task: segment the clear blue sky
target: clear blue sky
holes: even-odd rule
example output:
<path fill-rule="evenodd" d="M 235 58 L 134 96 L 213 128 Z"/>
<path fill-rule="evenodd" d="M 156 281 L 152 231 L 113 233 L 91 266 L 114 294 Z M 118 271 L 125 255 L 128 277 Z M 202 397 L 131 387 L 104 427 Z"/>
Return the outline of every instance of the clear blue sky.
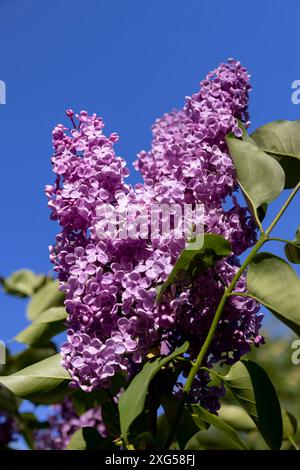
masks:
<path fill-rule="evenodd" d="M 96 112 L 104 117 L 108 131 L 117 131 L 121 137 L 117 151 L 131 164 L 139 150 L 149 147 L 151 136 L 150 127 L 155 118 L 175 107 L 181 107 L 185 96 L 194 92 L 207 72 L 229 57 L 240 59 L 252 75 L 251 112 L 253 128 L 275 119 L 297 119 L 300 115 L 300 107 L 291 103 L 291 83 L 300 77 L 299 46 L 300 3 L 296 0 L 258 0 L 247 3 L 239 1 L 207 0 L 80 0 L 0 0 L 0 80 L 5 80 L 7 87 L 7 105 L 0 105 L 1 193 L 1 240 L 0 273 L 5 276 L 17 269 L 27 267 L 40 272 L 46 272 L 51 269 L 48 259 L 48 246 L 54 239 L 57 227 L 50 219 L 43 191 L 44 185 L 53 181 L 49 159 L 51 155 L 51 132 L 54 124 L 65 119 L 64 110 L 69 107 Z M 0 337 L 6 341 L 26 325 L 23 302 L 1 295 L 1 317 Z M 281 236 L 292 237 L 299 220 L 299 198 L 285 217 Z M 138 178 L 132 169 L 131 183 Z"/>

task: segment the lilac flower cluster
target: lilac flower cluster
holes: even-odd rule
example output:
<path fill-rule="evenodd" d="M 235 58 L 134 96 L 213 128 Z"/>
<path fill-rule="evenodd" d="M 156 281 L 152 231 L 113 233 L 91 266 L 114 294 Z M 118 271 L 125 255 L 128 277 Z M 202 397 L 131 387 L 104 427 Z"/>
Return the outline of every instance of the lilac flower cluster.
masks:
<path fill-rule="evenodd" d="M 45 429 L 41 429 L 35 432 L 35 441 L 37 450 L 64 450 L 67 446 L 73 434 L 79 429 L 85 427 L 91 427 L 96 429 L 102 437 L 106 437 L 107 435 L 106 429 L 102 419 L 101 408 L 90 409 L 79 417 L 70 398 L 65 398 L 61 404 L 51 406 L 51 413 L 48 418 L 50 427 Z"/>
<path fill-rule="evenodd" d="M 135 372 L 153 348 L 159 346 L 162 354 L 166 354 L 187 339 L 191 342 L 190 356 L 195 357 L 210 327 L 214 312 L 224 288 L 238 268 L 237 256 L 254 243 L 256 235 L 255 225 L 246 208 L 240 206 L 233 194 L 237 187 L 234 168 L 225 144 L 225 135 L 232 131 L 239 137 L 238 119 L 248 122 L 247 108 L 250 77 L 238 61 L 231 60 L 208 75 L 201 85 L 200 91 L 186 100 L 185 109 L 167 114 L 154 124 L 152 149 L 148 152 L 141 152 L 135 165 L 144 176 L 144 183 L 132 187 L 125 182 L 129 173 L 124 160 L 115 154 L 114 143 L 119 139 L 115 133 L 107 137 L 103 134 L 103 121 L 99 117 L 82 112 L 76 116 L 78 124 L 74 121 L 72 110 L 67 112 L 75 128 L 70 130 L 59 124 L 53 131 L 54 155 L 52 159 L 53 169 L 56 174 L 55 185 L 46 187 L 52 219 L 57 220 L 62 227 L 55 246 L 50 248 L 50 256 L 66 297 L 68 332 L 67 342 L 62 346 L 63 366 L 71 373 L 73 387 L 80 387 L 86 391 L 109 386 L 111 379 L 118 371 Z M 186 283 L 174 286 L 168 291 L 159 305 L 155 302 L 157 285 L 166 280 L 179 254 L 186 244 L 186 239 L 175 236 L 175 226 L 169 232 L 152 238 L 130 237 L 118 239 L 107 236 L 101 209 L 107 203 L 149 209 L 152 204 L 203 204 L 205 209 L 205 231 L 222 235 L 232 243 L 233 256 L 218 263 L 215 269 L 204 273 L 186 289 Z M 250 349 L 251 344 L 258 344 L 264 340 L 259 334 L 261 315 L 257 315 L 259 307 L 253 299 L 231 298 L 226 307 L 207 360 L 208 365 L 221 361 L 231 363 Z M 229 197 L 233 203 L 231 210 L 223 208 Z M 245 281 L 242 277 L 238 289 L 245 291 Z M 204 396 L 199 387 L 199 400 L 205 400 Z"/>
<path fill-rule="evenodd" d="M 15 440 L 18 429 L 17 424 L 15 420 L 10 413 L 4 411 L 0 411 L 0 449 L 4 447 L 4 449 L 7 445 Z"/>

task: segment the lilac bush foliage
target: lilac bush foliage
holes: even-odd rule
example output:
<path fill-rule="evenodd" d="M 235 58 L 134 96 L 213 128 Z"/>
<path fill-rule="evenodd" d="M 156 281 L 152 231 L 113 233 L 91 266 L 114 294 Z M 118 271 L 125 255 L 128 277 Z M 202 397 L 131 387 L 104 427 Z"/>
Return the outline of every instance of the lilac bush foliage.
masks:
<path fill-rule="evenodd" d="M 70 398 L 65 398 L 61 404 L 53 405 L 51 407 L 51 412 L 48 418 L 49 424 L 49 428 L 39 430 L 35 432 L 35 441 L 37 450 L 64 450 L 67 446 L 73 434 L 79 429 L 83 427 L 91 427 L 96 429 L 102 437 L 107 437 L 106 429 L 102 419 L 101 408 L 99 407 L 88 410 L 80 416 L 76 413 L 74 406 Z"/>
<path fill-rule="evenodd" d="M 248 93 L 250 89 L 248 73 L 238 61 L 230 60 L 207 76 L 200 84 L 200 91 L 187 99 L 183 109 L 166 114 L 154 123 L 152 150 L 140 152 L 135 167 L 143 174 L 144 182 L 133 187 L 126 183 L 129 172 L 123 159 L 116 155 L 114 145 L 119 137 L 114 133 L 105 137 L 103 119 L 83 111 L 74 119 L 71 109 L 67 113 L 75 127 L 70 129 L 60 124 L 53 131 L 54 154 L 52 158 L 53 170 L 56 175 L 55 185 L 46 187 L 52 219 L 58 221 L 62 228 L 56 239 L 56 245 L 50 248 L 50 256 L 66 297 L 67 321 L 68 326 L 67 341 L 61 348 L 64 366 L 72 376 L 71 386 L 88 391 L 109 386 L 113 376 L 120 370 L 130 375 L 140 368 L 148 353 L 159 346 L 161 354 L 167 354 L 186 339 L 190 341 L 190 357 L 195 358 L 206 336 L 225 284 L 229 283 L 239 266 L 238 256 L 255 242 L 256 236 L 255 224 L 246 208 L 240 206 L 234 194 L 238 187 L 234 168 L 225 143 L 225 135 L 232 131 L 239 137 L 238 118 L 248 125 Z M 151 238 L 129 237 L 122 239 L 99 236 L 99 231 L 106 232 L 99 210 L 105 203 L 148 208 L 154 204 L 203 204 L 205 209 L 205 232 L 222 235 L 232 243 L 233 255 L 217 264 L 214 269 L 203 273 L 190 285 L 184 280 L 166 292 L 160 304 L 155 303 L 157 286 L 165 281 L 187 241 L 175 235 L 175 226 L 166 234 Z M 259 306 L 252 298 L 236 297 L 228 301 L 207 358 L 208 367 L 217 362 L 233 363 L 250 349 L 251 344 L 259 345 L 263 340 L 259 333 L 262 316 L 258 314 Z M 194 388 L 194 397 L 212 410 L 219 407 L 212 396 L 222 392 L 207 388 L 209 377 L 201 372 Z M 241 277 L 237 288 L 245 292 L 245 278 Z M 231 198 L 232 208 L 226 209 L 227 205 Z"/>

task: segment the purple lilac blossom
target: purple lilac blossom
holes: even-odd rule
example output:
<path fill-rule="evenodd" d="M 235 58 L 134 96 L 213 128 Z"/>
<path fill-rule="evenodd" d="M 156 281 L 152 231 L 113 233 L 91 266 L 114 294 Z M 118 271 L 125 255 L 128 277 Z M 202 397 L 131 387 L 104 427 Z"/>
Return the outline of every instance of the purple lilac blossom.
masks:
<path fill-rule="evenodd" d="M 206 336 L 224 287 L 233 277 L 239 266 L 238 256 L 253 244 L 256 238 L 255 224 L 246 208 L 240 206 L 234 194 L 238 187 L 234 168 L 225 143 L 225 135 L 232 131 L 239 137 L 238 118 L 248 125 L 248 111 L 249 75 L 239 62 L 230 60 L 207 76 L 200 84 L 200 91 L 187 99 L 183 109 L 165 115 L 154 124 L 152 150 L 140 152 L 135 167 L 143 174 L 144 182 L 133 187 L 125 183 L 129 172 L 123 159 L 115 155 L 114 144 L 119 138 L 115 133 L 107 137 L 103 133 L 104 124 L 101 118 L 83 111 L 77 117 L 76 125 L 71 110 L 67 113 L 76 127 L 69 129 L 60 124 L 53 131 L 54 154 L 52 162 L 56 180 L 54 185 L 46 187 L 52 219 L 58 221 L 62 228 L 56 239 L 56 245 L 50 248 L 50 257 L 66 297 L 65 303 L 68 314 L 67 342 L 61 348 L 63 364 L 72 377 L 71 385 L 87 391 L 110 386 L 111 378 L 120 370 L 129 375 L 137 371 L 153 348 L 159 346 L 162 354 L 167 354 L 186 339 L 190 341 L 190 358 L 196 356 Z M 178 256 L 186 244 L 186 239 L 175 236 L 174 226 L 167 234 L 151 238 L 133 238 L 117 239 L 99 236 L 99 230 L 106 231 L 99 210 L 105 203 L 129 205 L 149 209 L 154 203 L 203 204 L 205 209 L 205 231 L 222 235 L 232 243 L 233 255 L 203 274 L 186 288 L 186 283 L 171 287 L 159 305 L 155 302 L 157 285 L 166 280 Z M 263 340 L 259 333 L 262 316 L 258 314 L 259 306 L 252 298 L 236 297 L 228 301 L 206 361 L 208 367 L 219 361 L 231 364 Z M 209 379 L 201 374 L 198 383 L 198 391 L 194 393 L 202 403 L 213 403 L 212 392 L 207 386 Z M 241 277 L 237 288 L 245 292 L 245 278 Z M 231 198 L 232 208 L 227 210 L 223 204 Z"/>
<path fill-rule="evenodd" d="M 51 407 L 51 412 L 48 418 L 48 420 L 50 427 L 46 429 L 41 429 L 35 432 L 36 450 L 64 450 L 67 446 L 73 434 L 79 429 L 83 427 L 91 427 L 96 429 L 102 437 L 107 437 L 106 429 L 102 419 L 101 408 L 90 409 L 80 416 L 76 412 L 71 399 L 65 398 L 61 404 L 53 405 Z"/>
<path fill-rule="evenodd" d="M 17 423 L 10 413 L 4 411 L 0 411 L 0 448 L 5 447 L 15 440 L 18 429 Z"/>

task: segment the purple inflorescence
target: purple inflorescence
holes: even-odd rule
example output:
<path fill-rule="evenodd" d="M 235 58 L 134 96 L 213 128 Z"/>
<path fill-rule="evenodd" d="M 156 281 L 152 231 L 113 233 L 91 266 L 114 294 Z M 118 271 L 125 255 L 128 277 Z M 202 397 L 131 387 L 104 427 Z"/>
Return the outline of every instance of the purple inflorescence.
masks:
<path fill-rule="evenodd" d="M 236 61 L 230 60 L 207 76 L 201 84 L 200 91 L 187 99 L 183 109 L 165 115 L 153 125 L 152 150 L 140 152 L 135 167 L 143 174 L 144 182 L 133 187 L 125 183 L 129 172 L 123 159 L 115 155 L 114 144 L 118 139 L 117 134 L 103 135 L 103 119 L 83 111 L 76 117 L 78 124 L 74 122 L 72 110 L 67 112 L 75 127 L 71 130 L 59 124 L 53 131 L 54 154 L 52 162 L 56 178 L 55 185 L 45 187 L 52 218 L 60 223 L 62 230 L 57 237 L 55 246 L 50 248 L 50 256 L 66 297 L 68 331 L 67 341 L 61 348 L 64 366 L 72 376 L 71 386 L 80 387 L 86 391 L 109 386 L 112 377 L 120 370 L 130 374 L 136 371 L 152 349 L 159 346 L 162 354 L 167 354 L 186 339 L 190 341 L 190 357 L 194 358 L 203 343 L 224 288 L 236 273 L 239 265 L 237 257 L 254 243 L 256 238 L 255 224 L 246 208 L 240 206 L 234 194 L 237 189 L 235 171 L 225 143 L 225 136 L 230 132 L 240 135 L 238 119 L 248 124 L 247 104 L 250 87 L 247 71 Z M 204 205 L 204 226 L 207 233 L 221 234 L 232 243 L 233 255 L 217 264 L 214 269 L 201 274 L 191 285 L 168 289 L 160 304 L 155 303 L 157 286 L 166 280 L 178 256 L 186 244 L 186 238 L 177 236 L 176 227 L 171 227 L 167 233 L 152 237 L 130 236 L 120 239 L 108 236 L 102 209 L 107 204 L 127 207 L 131 205 L 149 211 L 154 204 Z M 251 344 L 260 344 L 263 340 L 259 333 L 262 316 L 258 314 L 259 306 L 252 298 L 232 297 L 226 306 L 207 359 L 207 366 L 219 361 L 232 363 L 250 349 Z M 201 376 L 195 396 L 204 403 L 213 403 L 212 391 L 207 388 L 207 379 Z M 245 291 L 245 280 L 242 276 L 238 285 L 238 290 Z M 229 198 L 233 205 L 227 208 Z"/>
<path fill-rule="evenodd" d="M 16 434 L 18 430 L 18 427 L 16 421 L 9 412 L 1 411 L 0 414 L 0 448 L 3 447 L 7 446 L 9 443 L 13 442 L 16 438 Z"/>
<path fill-rule="evenodd" d="M 108 436 L 102 418 L 101 408 L 90 409 L 80 416 L 77 414 L 71 399 L 65 398 L 63 402 L 60 404 L 52 406 L 51 414 L 49 415 L 48 420 L 50 427 L 45 429 L 41 429 L 35 432 L 35 444 L 37 450 L 62 450 L 66 448 L 72 436 L 78 429 L 86 427 L 91 427 L 96 429 L 102 437 Z"/>

